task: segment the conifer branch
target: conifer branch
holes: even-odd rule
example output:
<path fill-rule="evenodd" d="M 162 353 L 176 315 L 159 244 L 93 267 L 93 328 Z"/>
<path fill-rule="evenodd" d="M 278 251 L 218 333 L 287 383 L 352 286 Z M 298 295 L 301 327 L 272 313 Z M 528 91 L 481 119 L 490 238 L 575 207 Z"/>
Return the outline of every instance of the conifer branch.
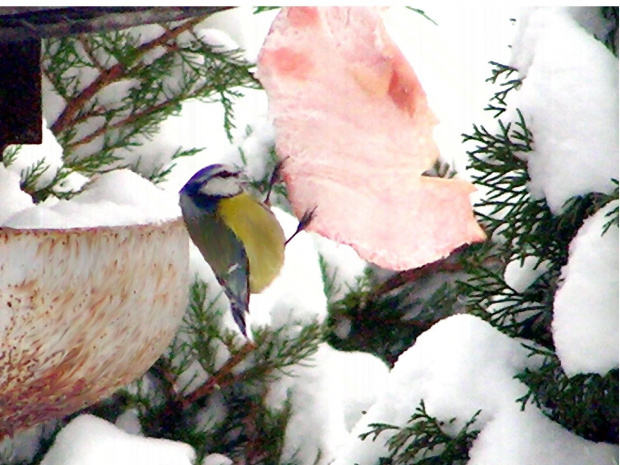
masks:
<path fill-rule="evenodd" d="M 444 432 L 444 423 L 426 412 L 424 400 L 421 400 L 419 405 L 405 425 L 401 427 L 382 423 L 374 423 L 369 425 L 371 430 L 360 435 L 360 439 L 364 440 L 371 436 L 374 442 L 382 433 L 388 431 L 394 432 L 386 442 L 390 456 L 380 459 L 380 463 L 387 459 L 390 464 L 396 465 L 445 463 L 456 464 L 464 464 L 469 458 L 468 452 L 480 431 L 473 428 L 481 410 L 477 411 L 454 436 L 449 435 Z M 452 418 L 446 423 L 451 424 L 455 422 L 457 418 Z"/>
<path fill-rule="evenodd" d="M 188 395 L 182 397 L 179 401 L 181 408 L 187 408 L 192 404 L 206 397 L 212 393 L 214 389 L 220 389 L 235 383 L 241 380 L 243 375 L 232 375 L 233 369 L 243 361 L 252 351 L 256 349 L 256 345 L 249 340 L 241 349 L 228 359 L 226 363 L 210 377 L 206 383 Z"/>
<path fill-rule="evenodd" d="M 119 62 L 103 71 L 98 77 L 77 96 L 69 102 L 58 118 L 50 128 L 56 134 L 63 131 L 70 125 L 74 125 L 74 119 L 84 105 L 102 89 L 109 84 L 114 82 L 124 74 L 131 63 Z M 181 33 L 190 29 L 204 20 L 205 16 L 193 18 L 174 28 L 154 39 L 141 45 L 138 49 L 133 61 L 136 61 L 146 53 L 164 44 L 180 35 Z"/>

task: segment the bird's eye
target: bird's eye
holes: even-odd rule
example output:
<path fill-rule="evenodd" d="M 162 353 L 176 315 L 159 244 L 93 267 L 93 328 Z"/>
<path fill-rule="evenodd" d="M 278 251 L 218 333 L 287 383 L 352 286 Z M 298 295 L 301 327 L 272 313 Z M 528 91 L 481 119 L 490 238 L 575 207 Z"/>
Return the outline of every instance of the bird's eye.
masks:
<path fill-rule="evenodd" d="M 236 177 L 239 176 L 240 172 L 236 171 L 236 172 L 227 171 L 223 171 L 219 173 L 218 172 L 218 176 L 224 178 Z"/>

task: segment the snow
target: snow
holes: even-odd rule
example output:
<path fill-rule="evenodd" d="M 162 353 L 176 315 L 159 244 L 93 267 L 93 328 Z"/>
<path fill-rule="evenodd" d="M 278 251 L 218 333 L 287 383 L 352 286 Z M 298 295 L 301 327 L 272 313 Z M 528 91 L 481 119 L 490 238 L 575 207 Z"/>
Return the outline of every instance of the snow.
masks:
<path fill-rule="evenodd" d="M 233 461 L 227 457 L 221 454 L 210 454 L 203 460 L 202 465 L 232 465 Z"/>
<path fill-rule="evenodd" d="M 618 227 L 614 225 L 602 236 L 603 226 L 610 220 L 605 215 L 619 205 L 615 200 L 587 219 L 570 245 L 568 262 L 562 269 L 562 281 L 554 299 L 553 337 L 555 346 L 563 368 L 569 377 L 581 373 L 597 373 L 603 375 L 613 368 L 618 368 L 619 360 L 618 348 L 619 344 L 619 281 L 618 274 L 619 264 Z"/>
<path fill-rule="evenodd" d="M 36 190 L 44 188 L 51 182 L 62 165 L 63 150 L 51 131 L 47 128 L 47 124 L 44 118 L 42 132 L 42 144 L 30 144 L 17 146 L 11 145 L 7 146 L 9 150 L 18 149 L 17 155 L 14 161 L 9 165 L 8 169 L 20 175 L 23 181 L 28 172 L 32 172 L 38 164 L 43 161 L 47 168 L 42 172 L 34 186 Z"/>
<path fill-rule="evenodd" d="M 614 463 L 610 460 L 619 452 L 616 446 L 590 442 L 571 433 L 546 418 L 536 407 L 529 404 L 523 412 L 516 400 L 527 392 L 527 387 L 513 377 L 525 368 L 535 369 L 541 361 L 536 357 L 528 357 L 528 351 L 518 341 L 503 334 L 482 320 L 470 315 L 456 315 L 440 321 L 419 337 L 413 346 L 401 355 L 387 378 L 386 388 L 353 430 L 333 465 L 355 464 L 362 465 L 373 465 L 389 454 L 385 445 L 390 433 L 384 433 L 376 440 L 361 440 L 358 435 L 369 431 L 368 423 L 386 423 L 401 427 L 408 421 L 415 407 L 423 400 L 428 414 L 444 422 L 443 429 L 448 434 L 456 434 L 477 411 L 482 410 L 472 428 L 482 431 L 473 444 L 470 464 L 504 463 L 509 464 L 587 464 Z M 451 424 L 447 422 L 456 417 L 456 421 Z"/>
<path fill-rule="evenodd" d="M 144 224 L 171 220 L 180 216 L 177 198 L 160 190 L 147 180 L 127 169 L 108 172 L 97 177 L 79 194 L 69 200 L 61 200 L 50 206 L 42 203 L 19 211 L 7 219 L 2 225 L 13 228 L 66 228 Z"/>
<path fill-rule="evenodd" d="M 348 434 L 345 425 L 343 404 L 337 396 L 333 395 L 337 376 L 327 366 L 332 350 L 327 344 L 322 344 L 310 360 L 310 364 L 300 365 L 288 369 L 286 374 L 271 384 L 265 404 L 273 408 L 284 406 L 284 401 L 288 398 L 292 406 L 291 415 L 286 427 L 284 448 L 281 459 L 285 463 L 294 457 L 302 463 L 312 464 L 318 459 L 317 465 L 325 465 L 330 464 Z M 320 449 L 321 453 L 320 458 L 316 455 Z"/>
<path fill-rule="evenodd" d="M 266 321 L 271 328 L 281 328 L 286 327 L 287 331 L 295 331 L 303 325 L 316 321 L 322 322 L 327 315 L 327 300 L 323 290 L 323 281 L 318 258 L 318 254 L 312 238 L 308 233 L 302 231 L 286 246 L 284 265 L 280 273 L 268 287 L 259 294 L 253 294 L 250 298 L 250 320 L 257 323 L 261 320 Z M 297 227 L 298 221 L 295 217 L 277 208 L 271 209 L 280 223 L 287 238 L 291 236 Z"/>
<path fill-rule="evenodd" d="M 327 465 L 337 456 L 348 436 L 354 423 L 362 417 L 363 412 L 373 404 L 386 384 L 388 369 L 386 365 L 373 355 L 357 352 L 340 352 L 325 344 L 321 344 L 317 353 L 312 356 L 310 363 L 290 369 L 278 380 L 272 383 L 266 401 L 271 408 L 281 408 L 287 398 L 291 402 L 292 414 L 286 429 L 285 445 L 281 461 L 296 459 L 305 464 Z M 320 458 L 316 463 L 318 449 L 322 452 Z"/>
<path fill-rule="evenodd" d="M 333 350 L 327 362 L 330 370 L 336 375 L 334 394 L 340 397 L 344 410 L 345 429 L 350 432 L 355 424 L 361 419 L 364 412 L 373 405 L 379 396 L 385 389 L 389 372 L 388 366 L 377 357 L 365 352 L 344 352 Z"/>
<path fill-rule="evenodd" d="M 540 259 L 535 256 L 528 256 L 523 260 L 515 260 L 509 263 L 508 264 L 504 272 L 504 279 L 507 285 L 518 293 L 522 293 L 542 275 L 548 270 L 549 263 L 546 261 L 539 263 Z"/>
<path fill-rule="evenodd" d="M 204 431 L 207 435 L 216 428 L 221 427 L 227 419 L 228 411 L 227 405 L 221 392 L 214 392 L 207 401 L 207 405 L 197 413 L 195 420 L 196 420 L 196 427 L 198 431 Z"/>
<path fill-rule="evenodd" d="M 201 41 L 208 45 L 212 46 L 215 51 L 220 52 L 229 52 L 238 49 L 238 44 L 234 41 L 223 31 L 216 29 L 210 29 L 201 29 L 196 35 Z"/>
<path fill-rule="evenodd" d="M 195 459 L 195 453 L 189 445 L 178 442 L 162 439 L 147 438 L 129 434 L 106 421 L 91 415 L 81 415 L 72 420 L 57 436 L 51 448 L 42 461 L 42 465 L 100 465 L 109 464 L 122 465 L 126 464 L 135 465 L 191 465 Z"/>
<path fill-rule="evenodd" d="M 200 24 L 201 27 L 217 29 L 226 33 L 238 46 L 244 50 L 244 55 L 247 60 L 252 63 L 256 63 L 259 50 L 271 24 L 278 11 L 279 10 L 268 11 L 262 12 L 258 15 L 253 14 L 254 7 L 248 6 L 241 6 L 241 7 L 229 10 L 219 12 L 208 17 L 205 21 Z"/>
<path fill-rule="evenodd" d="M 9 217 L 18 212 L 33 206 L 32 198 L 20 189 L 20 176 L 13 171 L 9 171 L 4 165 L 0 164 L 0 225 L 4 224 Z"/>
<path fill-rule="evenodd" d="M 572 17 L 587 31 L 593 34 L 597 39 L 602 41 L 613 28 L 613 20 L 605 19 L 600 13 L 600 9 L 597 7 L 568 7 L 567 10 Z"/>
<path fill-rule="evenodd" d="M 520 77 L 525 78 L 514 105 L 522 110 L 527 126 L 533 132 L 534 151 L 526 155 L 531 180 L 529 189 L 534 198 L 545 198 L 552 212 L 558 214 L 571 197 L 592 192 L 611 193 L 615 186 L 610 179 L 618 176 L 618 115 L 618 61 L 608 49 L 575 21 L 565 8 L 541 8 L 532 10 L 523 19 L 513 46 L 516 51 L 511 63 L 519 69 Z"/>
<path fill-rule="evenodd" d="M 46 423 L 41 423 L 20 432 L 12 438 L 6 437 L 0 440 L 0 460 L 7 464 L 20 463 L 30 463 L 33 459 L 39 450 L 41 441 L 49 437 L 56 425 L 54 421 Z"/>
<path fill-rule="evenodd" d="M 515 465 L 586 465 L 613 464 L 617 463 L 618 447 L 614 445 L 588 441 L 569 432 L 543 415 L 538 409 L 528 406 L 523 412 L 515 408 L 502 410 L 489 422 L 477 438 L 469 452 L 470 458 L 468 465 L 485 465 L 490 464 Z"/>
<path fill-rule="evenodd" d="M 142 435 L 142 430 L 141 425 L 139 419 L 139 411 L 135 408 L 131 408 L 120 415 L 115 422 L 115 426 L 127 433 L 133 435 Z"/>
<path fill-rule="evenodd" d="M 332 282 L 333 289 L 328 297 L 331 303 L 337 301 L 344 297 L 350 290 L 356 288 L 359 282 L 368 266 L 367 262 L 359 257 L 353 248 L 344 244 L 340 244 L 325 238 L 317 234 L 311 233 L 314 239 L 320 255 L 323 258 L 325 266 L 325 273 L 329 282 Z"/>

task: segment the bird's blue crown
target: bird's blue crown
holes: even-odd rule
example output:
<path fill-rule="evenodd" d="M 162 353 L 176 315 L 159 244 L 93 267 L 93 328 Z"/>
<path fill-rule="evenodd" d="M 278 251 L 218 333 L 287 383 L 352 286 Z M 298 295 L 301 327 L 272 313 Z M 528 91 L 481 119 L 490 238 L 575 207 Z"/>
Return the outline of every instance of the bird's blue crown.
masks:
<path fill-rule="evenodd" d="M 204 189 L 206 184 L 211 180 L 216 177 L 224 179 L 229 178 L 236 178 L 237 180 L 242 171 L 232 165 L 220 164 L 212 164 L 201 169 L 190 178 L 180 191 L 181 195 L 189 196 L 198 207 L 210 211 L 214 211 L 218 201 L 223 198 L 230 197 L 232 194 L 218 194 L 214 192 L 207 194 Z"/>

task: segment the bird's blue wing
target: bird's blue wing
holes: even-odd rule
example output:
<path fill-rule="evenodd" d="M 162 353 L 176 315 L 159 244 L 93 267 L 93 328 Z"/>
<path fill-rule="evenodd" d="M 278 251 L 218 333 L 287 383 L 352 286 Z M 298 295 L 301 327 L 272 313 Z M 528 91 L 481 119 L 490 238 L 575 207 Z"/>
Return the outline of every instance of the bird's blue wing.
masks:
<path fill-rule="evenodd" d="M 231 229 L 226 226 L 216 215 L 197 209 L 184 210 L 184 217 L 190 237 L 214 272 L 217 279 L 230 301 L 233 317 L 244 335 L 247 335 L 245 317 L 249 304 L 249 268 L 248 259 L 243 245 Z"/>

